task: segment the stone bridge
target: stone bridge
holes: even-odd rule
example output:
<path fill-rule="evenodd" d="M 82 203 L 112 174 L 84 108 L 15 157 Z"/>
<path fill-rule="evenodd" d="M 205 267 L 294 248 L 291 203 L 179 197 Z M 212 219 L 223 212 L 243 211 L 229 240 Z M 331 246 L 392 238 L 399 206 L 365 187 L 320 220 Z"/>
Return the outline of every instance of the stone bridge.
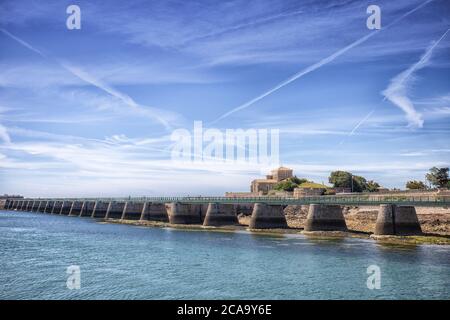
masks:
<path fill-rule="evenodd" d="M 39 198 L 7 199 L 4 205 L 4 209 L 9 210 L 23 211 L 92 218 L 167 222 L 173 224 L 201 224 L 205 226 L 238 225 L 237 212 L 247 211 L 252 214 L 249 229 L 288 228 L 283 210 L 288 205 L 309 205 L 309 210 L 304 230 L 312 232 L 317 231 L 348 231 L 342 211 L 342 206 L 380 206 L 374 234 L 379 235 L 412 235 L 421 234 L 420 224 L 414 206 L 433 206 L 446 207 L 450 205 L 450 199 L 446 197 L 431 197 L 427 196 L 413 197 L 398 196 L 378 197 L 359 196 L 327 196 L 298 198 L 256 197 L 252 198 L 212 197 L 153 197 L 131 198 Z"/>

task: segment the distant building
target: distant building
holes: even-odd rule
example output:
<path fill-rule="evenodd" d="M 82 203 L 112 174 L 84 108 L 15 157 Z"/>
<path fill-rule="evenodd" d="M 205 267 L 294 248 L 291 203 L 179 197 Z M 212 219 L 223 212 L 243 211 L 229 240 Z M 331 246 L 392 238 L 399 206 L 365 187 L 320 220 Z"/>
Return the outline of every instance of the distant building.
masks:
<path fill-rule="evenodd" d="M 279 168 L 272 170 L 270 174 L 266 176 L 266 179 L 256 179 L 251 182 L 251 192 L 260 194 L 261 193 L 265 194 L 272 190 L 277 183 L 286 179 L 293 177 L 293 170 L 289 168 L 283 167 L 279 167 Z"/>

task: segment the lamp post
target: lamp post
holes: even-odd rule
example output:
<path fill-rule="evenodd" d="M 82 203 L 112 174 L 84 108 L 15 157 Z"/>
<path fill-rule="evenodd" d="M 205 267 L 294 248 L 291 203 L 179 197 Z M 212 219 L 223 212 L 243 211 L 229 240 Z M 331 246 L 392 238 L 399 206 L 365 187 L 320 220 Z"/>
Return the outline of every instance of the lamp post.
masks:
<path fill-rule="evenodd" d="M 354 174 L 350 173 L 351 177 L 351 193 L 353 193 L 353 175 Z"/>

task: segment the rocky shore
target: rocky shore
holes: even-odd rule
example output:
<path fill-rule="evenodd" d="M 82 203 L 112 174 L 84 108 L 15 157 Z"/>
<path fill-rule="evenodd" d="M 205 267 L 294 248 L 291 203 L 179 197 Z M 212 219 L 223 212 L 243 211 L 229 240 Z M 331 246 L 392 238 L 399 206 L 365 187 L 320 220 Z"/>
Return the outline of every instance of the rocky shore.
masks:
<path fill-rule="evenodd" d="M 353 237 L 371 239 L 387 244 L 400 245 L 434 244 L 445 245 L 450 245 L 450 209 L 446 208 L 424 207 L 416 209 L 424 236 L 386 236 L 374 237 L 372 234 L 374 229 L 378 211 L 378 207 L 344 207 L 344 214 L 346 222 L 348 228 L 348 232 L 306 232 L 303 230 L 308 211 L 308 206 L 287 206 L 284 211 L 289 229 L 271 229 L 251 230 L 251 232 L 268 235 L 298 234 L 325 239 L 348 237 Z M 251 215 L 242 213 L 238 215 L 239 225 L 216 227 L 205 227 L 201 225 L 194 225 L 172 224 L 165 222 L 107 219 L 106 222 L 113 223 L 121 223 L 149 227 L 175 228 L 190 231 L 234 232 L 239 231 L 245 232 L 249 231 Z"/>

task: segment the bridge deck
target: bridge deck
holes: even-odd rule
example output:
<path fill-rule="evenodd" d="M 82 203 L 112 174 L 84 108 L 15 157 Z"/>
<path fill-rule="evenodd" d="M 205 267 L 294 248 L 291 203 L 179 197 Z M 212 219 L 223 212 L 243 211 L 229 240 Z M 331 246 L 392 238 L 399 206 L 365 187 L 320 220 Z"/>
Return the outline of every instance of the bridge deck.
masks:
<path fill-rule="evenodd" d="M 24 200 L 47 201 L 77 201 L 126 202 L 142 202 L 165 203 L 176 202 L 197 204 L 202 203 L 217 203 L 240 204 L 266 203 L 276 205 L 298 205 L 321 204 L 354 205 L 369 205 L 392 204 L 401 205 L 424 206 L 437 206 L 442 207 L 450 206 L 450 198 L 446 197 L 422 196 L 415 197 L 399 196 L 360 196 L 331 196 L 309 197 L 300 198 L 278 197 L 209 197 L 147 197 L 107 198 L 35 198 L 13 199 L 21 201 Z"/>

